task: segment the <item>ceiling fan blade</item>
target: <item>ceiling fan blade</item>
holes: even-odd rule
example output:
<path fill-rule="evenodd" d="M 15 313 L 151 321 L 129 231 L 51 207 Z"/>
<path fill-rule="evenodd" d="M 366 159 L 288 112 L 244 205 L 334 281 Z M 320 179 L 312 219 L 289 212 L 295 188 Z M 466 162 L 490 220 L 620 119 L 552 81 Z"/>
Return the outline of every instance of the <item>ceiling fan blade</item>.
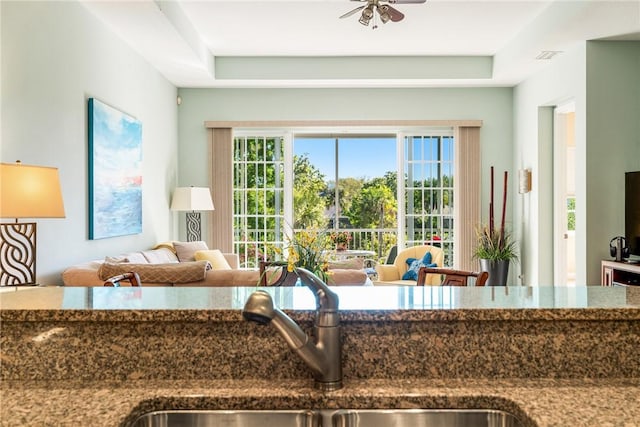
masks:
<path fill-rule="evenodd" d="M 398 10 L 389 5 L 382 5 L 384 6 L 380 6 L 380 8 L 384 8 L 384 12 L 385 11 L 389 14 L 391 22 L 398 22 L 404 19 L 404 14 Z"/>
<path fill-rule="evenodd" d="M 362 5 L 340 16 L 339 19 L 345 18 L 348 17 L 365 8 L 368 5 Z"/>
<path fill-rule="evenodd" d="M 427 1 L 425 0 L 386 0 L 389 2 L 387 3 L 396 4 L 409 4 L 413 3 L 414 4 L 419 4 L 424 3 Z"/>

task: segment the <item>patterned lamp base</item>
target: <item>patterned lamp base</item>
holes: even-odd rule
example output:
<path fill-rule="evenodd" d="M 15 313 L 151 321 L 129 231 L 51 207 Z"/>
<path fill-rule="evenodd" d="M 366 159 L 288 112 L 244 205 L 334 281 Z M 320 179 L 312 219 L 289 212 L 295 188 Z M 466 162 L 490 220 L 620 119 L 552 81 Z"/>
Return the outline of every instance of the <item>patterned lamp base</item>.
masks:
<path fill-rule="evenodd" d="M 200 212 L 186 212 L 187 234 L 187 241 L 191 242 L 192 241 L 201 241 L 201 216 Z"/>
<path fill-rule="evenodd" d="M 36 283 L 36 272 L 35 268 L 36 250 L 36 223 L 4 223 L 0 224 L 0 286 L 27 285 L 32 285 Z"/>

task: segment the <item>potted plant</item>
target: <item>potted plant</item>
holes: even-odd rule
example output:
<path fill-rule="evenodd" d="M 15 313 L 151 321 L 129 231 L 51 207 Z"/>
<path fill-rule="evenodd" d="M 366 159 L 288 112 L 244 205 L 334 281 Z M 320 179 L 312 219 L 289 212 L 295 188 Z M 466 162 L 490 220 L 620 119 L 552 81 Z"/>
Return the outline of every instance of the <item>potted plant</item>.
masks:
<path fill-rule="evenodd" d="M 284 260 L 264 262 L 260 277 L 258 284 L 271 283 L 276 286 L 292 286 L 297 283 L 298 276 L 296 273 L 296 268 L 303 268 L 313 273 L 326 283 L 329 275 L 328 268 L 327 250 L 329 243 L 329 239 L 325 232 L 314 229 L 305 229 L 294 233 L 290 236 L 286 236 L 286 243 L 285 254 L 280 247 L 270 247 L 268 252 L 272 252 L 275 258 L 285 258 Z M 267 267 L 276 267 L 267 272 Z"/>
<path fill-rule="evenodd" d="M 480 261 L 480 269 L 489 273 L 487 285 L 492 286 L 505 286 L 507 281 L 509 265 L 512 260 L 516 261 L 518 257 L 516 249 L 516 243 L 512 238 L 511 234 L 505 229 L 505 221 L 508 183 L 508 172 L 504 171 L 503 199 L 502 212 L 500 224 L 499 228 L 496 228 L 494 218 L 493 196 L 494 192 L 494 170 L 491 166 L 489 217 L 489 224 L 480 226 L 477 230 L 476 234 L 477 240 L 473 256 Z"/>
<path fill-rule="evenodd" d="M 342 251 L 346 250 L 351 239 L 352 238 L 350 233 L 346 231 L 335 231 L 330 233 L 330 238 L 335 247 L 336 251 Z"/>

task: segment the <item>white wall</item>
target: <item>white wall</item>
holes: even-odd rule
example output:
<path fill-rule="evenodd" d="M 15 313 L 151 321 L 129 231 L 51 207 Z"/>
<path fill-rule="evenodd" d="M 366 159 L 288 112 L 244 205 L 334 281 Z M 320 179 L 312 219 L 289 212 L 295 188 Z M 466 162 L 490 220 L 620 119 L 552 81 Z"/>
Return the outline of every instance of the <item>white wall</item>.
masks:
<path fill-rule="evenodd" d="M 2 101 L 1 162 L 13 162 L 18 159 L 27 164 L 45 165 L 59 168 L 66 215 L 64 219 L 38 220 L 37 276 L 41 284 L 60 284 L 60 273 L 67 265 L 128 251 L 149 248 L 158 242 L 172 238 L 175 230 L 174 217 L 169 209 L 170 192 L 175 185 L 177 177 L 177 122 L 176 89 L 126 44 L 112 33 L 80 4 L 75 2 L 21 2 L 1 1 L 0 5 L 1 15 L 1 81 Z M 88 97 L 94 97 L 141 120 L 143 128 L 143 230 L 142 234 L 92 241 L 88 241 L 87 102 Z"/>
<path fill-rule="evenodd" d="M 587 124 L 586 159 L 587 223 L 586 228 L 588 243 L 586 248 L 587 276 L 589 283 L 600 283 L 600 260 L 609 258 L 609 243 L 612 237 L 624 234 L 624 171 L 640 171 L 640 42 L 593 41 L 587 43 Z"/>
<path fill-rule="evenodd" d="M 526 284 L 551 284 L 553 277 L 553 157 L 550 153 L 552 141 L 541 134 L 546 128 L 543 111 L 570 100 L 575 100 L 576 176 L 576 284 L 596 285 L 600 283 L 600 260 L 608 258 L 608 242 L 612 236 L 624 234 L 624 171 L 640 169 L 640 42 L 605 42 L 584 42 L 563 53 L 543 70 L 519 85 L 514 89 L 515 135 L 516 147 L 513 168 L 532 168 L 534 181 L 532 192 L 518 199 L 515 216 L 522 218 L 521 235 L 523 258 L 523 270 Z"/>
<path fill-rule="evenodd" d="M 514 122 L 516 147 L 514 161 L 514 169 L 527 168 L 532 170 L 532 191 L 517 198 L 515 216 L 521 220 L 518 236 L 521 243 L 521 262 L 525 285 L 551 285 L 553 281 L 553 165 L 551 135 L 542 131 L 553 125 L 551 118 L 552 107 L 571 100 L 575 100 L 576 110 L 576 137 L 577 153 L 584 153 L 585 139 L 585 112 L 586 93 L 584 63 L 585 65 L 585 45 L 581 44 L 555 58 L 541 71 L 516 87 L 514 91 Z M 576 193 L 579 206 L 584 206 L 584 167 L 578 166 L 578 176 Z M 577 213 L 577 246 L 584 249 L 584 208 Z M 578 270 L 577 283 L 585 283 L 584 269 L 580 267 L 580 260 L 584 260 L 585 254 L 578 254 Z M 585 164 L 578 160 L 577 165 Z"/>

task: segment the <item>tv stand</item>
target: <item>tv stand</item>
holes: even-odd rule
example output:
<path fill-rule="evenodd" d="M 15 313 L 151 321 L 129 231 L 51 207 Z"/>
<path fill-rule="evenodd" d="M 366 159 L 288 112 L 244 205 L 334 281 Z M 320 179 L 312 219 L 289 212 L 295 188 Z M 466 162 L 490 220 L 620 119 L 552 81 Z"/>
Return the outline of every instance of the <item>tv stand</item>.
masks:
<path fill-rule="evenodd" d="M 640 265 L 632 263 L 603 260 L 601 263 L 601 282 L 602 286 L 640 286 Z"/>

